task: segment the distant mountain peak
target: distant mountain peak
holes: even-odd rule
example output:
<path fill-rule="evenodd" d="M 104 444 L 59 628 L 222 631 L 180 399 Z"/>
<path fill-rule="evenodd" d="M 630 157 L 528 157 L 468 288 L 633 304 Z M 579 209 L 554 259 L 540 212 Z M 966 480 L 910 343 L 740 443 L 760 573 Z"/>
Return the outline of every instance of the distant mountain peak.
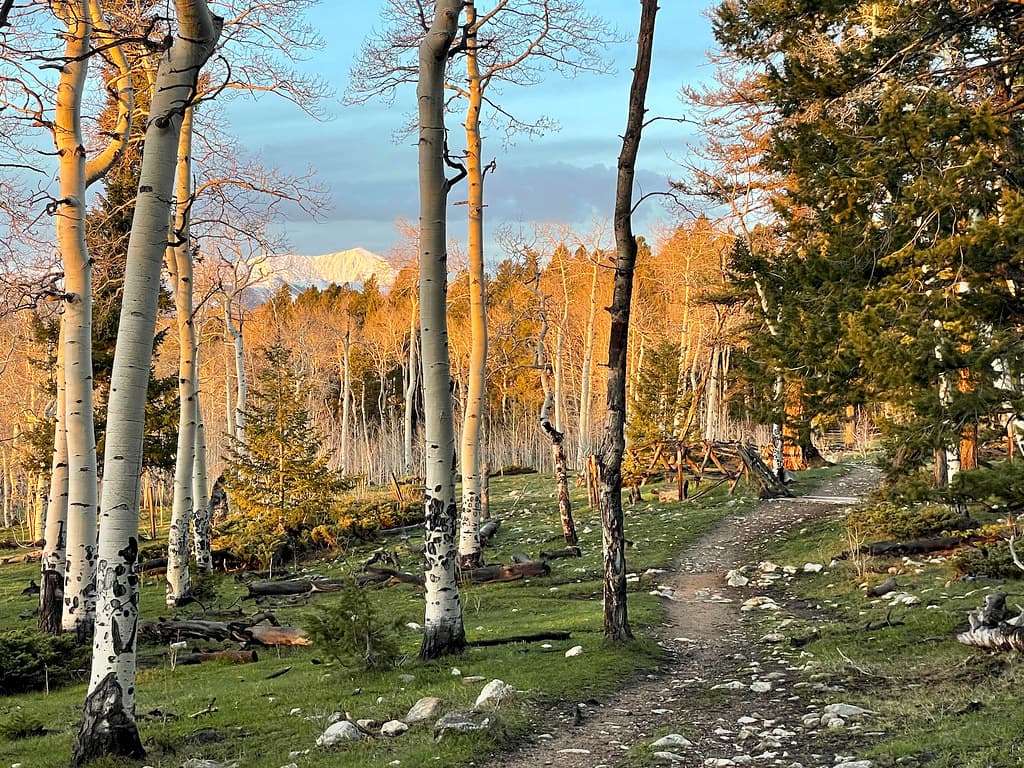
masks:
<path fill-rule="evenodd" d="M 260 265 L 261 292 L 265 291 L 269 297 L 283 285 L 288 285 L 296 294 L 314 286 L 322 290 L 333 284 L 360 287 L 374 275 L 382 291 L 388 291 L 398 274 L 398 270 L 382 257 L 362 247 L 358 247 L 340 251 L 317 255 L 284 254 L 272 256 Z"/>

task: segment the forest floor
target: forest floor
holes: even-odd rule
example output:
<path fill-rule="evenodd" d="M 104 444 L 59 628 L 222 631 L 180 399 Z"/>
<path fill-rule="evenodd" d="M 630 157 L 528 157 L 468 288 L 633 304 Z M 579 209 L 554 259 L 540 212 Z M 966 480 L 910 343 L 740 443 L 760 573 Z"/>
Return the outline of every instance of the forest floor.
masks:
<path fill-rule="evenodd" d="M 533 739 L 516 750 L 487 764 L 489 768 L 527 768 L 556 765 L 560 768 L 591 768 L 664 764 L 688 768 L 692 766 L 775 765 L 809 768 L 820 766 L 858 765 L 848 746 L 852 732 L 838 728 L 804 729 L 803 716 L 814 711 L 822 694 L 835 701 L 835 687 L 800 681 L 801 650 L 757 639 L 765 633 L 765 610 L 741 610 L 745 601 L 770 594 L 773 599 L 761 605 L 767 609 L 782 602 L 787 613 L 803 608 L 796 599 L 789 606 L 776 586 L 727 587 L 728 571 L 758 564 L 774 541 L 819 517 L 838 513 L 850 505 L 853 497 L 862 498 L 878 482 L 879 472 L 867 466 L 851 464 L 840 474 L 825 479 L 807 496 L 763 501 L 741 515 L 725 519 L 682 553 L 673 570 L 659 575 L 659 589 L 668 594 L 666 618 L 656 635 L 666 654 L 661 666 L 609 698 L 556 706 L 543 714 L 536 724 Z M 658 736 L 678 734 L 687 741 L 652 748 Z M 762 681 L 751 691 L 750 681 Z"/>

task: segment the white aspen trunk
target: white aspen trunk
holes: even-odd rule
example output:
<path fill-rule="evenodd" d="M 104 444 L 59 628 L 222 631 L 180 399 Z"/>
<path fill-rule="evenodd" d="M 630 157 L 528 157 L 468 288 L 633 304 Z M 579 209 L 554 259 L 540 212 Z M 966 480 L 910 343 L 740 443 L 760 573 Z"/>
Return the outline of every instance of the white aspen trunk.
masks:
<path fill-rule="evenodd" d="M 556 430 L 565 434 L 565 404 L 564 391 L 565 383 L 564 364 L 567 330 L 569 325 L 570 301 L 565 255 L 560 260 L 560 272 L 563 294 L 563 300 L 561 320 L 556 329 L 556 339 L 553 364 L 554 374 L 553 390 L 554 404 L 554 425 Z"/>
<path fill-rule="evenodd" d="M 144 755 L 135 718 L 135 650 L 139 602 L 138 549 L 139 496 L 146 397 L 158 306 L 161 264 L 166 248 L 178 139 L 183 113 L 196 89 L 200 69 L 215 48 L 223 21 L 211 15 L 203 0 L 175 0 L 179 28 L 169 48 L 161 55 L 146 132 L 139 186 L 128 247 L 118 336 L 112 370 L 104 462 L 105 470 L 97 569 L 97 601 L 91 677 L 72 762 L 77 767 L 105 754 L 138 758 Z"/>
<path fill-rule="evenodd" d="M 411 305 L 409 335 L 410 333 L 408 371 L 404 397 L 403 444 L 404 474 L 411 477 L 416 471 L 414 455 L 414 421 L 417 389 L 419 385 L 420 367 L 418 352 L 418 331 L 416 321 L 416 316 L 418 312 L 418 300 L 414 299 Z"/>
<path fill-rule="evenodd" d="M 61 628 L 63 586 L 66 552 L 66 531 L 68 508 L 68 449 L 65 413 L 66 405 L 64 379 L 64 324 L 61 316 L 55 364 L 56 394 L 56 407 L 54 433 L 54 445 L 41 565 L 38 623 L 39 630 L 51 634 L 60 634 Z"/>
<path fill-rule="evenodd" d="M 54 127 L 54 137 L 59 159 L 60 202 L 56 210 L 56 237 L 65 272 L 64 341 L 66 439 L 68 443 L 68 513 L 64 597 L 62 627 L 84 639 L 91 629 L 95 608 L 95 570 L 98 496 L 96 446 L 93 416 L 93 371 L 91 346 L 92 308 L 91 266 L 85 239 L 86 187 L 86 160 L 81 121 L 81 103 L 87 74 L 91 27 L 88 0 L 55 5 L 67 28 L 65 54 L 67 61 L 61 72 L 57 93 Z"/>
<path fill-rule="evenodd" d="M 593 444 L 592 439 L 592 365 L 596 331 L 598 277 L 599 257 L 595 252 L 593 257 L 588 316 L 584 338 L 584 348 L 581 369 L 581 381 L 579 411 L 578 462 L 581 466 L 585 456 L 591 452 Z"/>
<path fill-rule="evenodd" d="M 11 473 L 11 464 L 8 450 L 2 450 L 3 490 L 3 517 L 5 527 L 13 527 L 15 523 L 12 494 L 13 494 L 13 485 Z"/>
<path fill-rule="evenodd" d="M 444 71 L 449 49 L 455 37 L 462 0 L 437 0 L 433 22 L 419 48 L 418 113 L 419 131 L 418 156 L 420 195 L 420 314 L 425 412 L 425 606 L 424 633 L 419 656 L 428 660 L 461 650 L 466 644 L 456 575 L 457 565 L 456 530 L 457 512 L 454 487 L 455 447 L 450 386 L 451 381 L 446 312 L 447 285 L 446 207 L 449 184 L 444 175 L 445 132 L 444 125 Z"/>
<path fill-rule="evenodd" d="M 340 446 L 342 470 L 347 473 L 351 473 L 352 462 L 351 458 L 350 437 L 352 416 L 351 411 L 352 396 L 350 363 L 351 333 L 350 328 L 346 327 L 341 360 L 342 374 L 342 399 L 341 432 Z"/>
<path fill-rule="evenodd" d="M 482 510 L 481 502 L 482 420 L 486 390 L 487 329 L 483 247 L 483 189 L 484 173 L 481 160 L 482 144 L 480 132 L 480 113 L 483 95 L 477 56 L 477 20 L 474 0 L 469 0 L 463 4 L 466 12 L 465 37 L 469 97 L 465 123 L 468 196 L 468 235 L 470 319 L 471 339 L 461 446 L 462 494 L 462 511 L 459 536 L 459 563 L 462 568 L 474 568 L 484 565 L 479 533 Z"/>
<path fill-rule="evenodd" d="M 194 553 L 197 569 L 202 573 L 210 573 L 213 569 L 212 552 L 211 548 L 212 522 L 207 464 L 207 449 L 205 425 L 199 398 L 198 361 L 197 356 L 196 371 L 196 422 L 193 482 L 194 511 L 193 516 Z"/>
<path fill-rule="evenodd" d="M 784 444 L 783 425 L 781 421 L 777 419 L 771 425 L 772 455 L 772 468 L 776 478 L 780 480 L 785 480 L 784 453 Z M 773 387 L 773 399 L 779 404 L 783 403 L 784 389 L 782 375 L 776 374 Z"/>
<path fill-rule="evenodd" d="M 721 346 L 717 343 L 712 346 L 707 382 L 705 388 L 704 427 L 703 431 L 704 439 L 708 441 L 715 441 L 718 437 L 718 428 L 717 419 L 719 411 L 721 352 Z"/>
<path fill-rule="evenodd" d="M 247 404 L 247 379 L 245 367 L 244 340 L 241 319 L 236 325 L 233 315 L 233 301 L 230 296 L 225 303 L 225 326 L 232 340 L 234 358 L 236 385 L 236 393 L 235 402 L 233 406 L 232 433 L 236 441 L 236 448 L 244 451 L 247 442 L 245 434 L 245 415 Z"/>
<path fill-rule="evenodd" d="M 189 221 L 191 202 L 191 157 L 193 109 L 189 107 L 184 110 L 178 139 L 174 220 L 171 235 L 171 245 L 167 248 L 166 257 L 174 298 L 177 324 L 179 356 L 178 365 L 179 415 L 172 511 L 169 530 L 165 602 L 172 608 L 190 595 L 189 559 L 190 523 L 194 513 L 194 479 L 197 397 L 196 386 L 196 339 L 193 315 L 193 275 Z"/>

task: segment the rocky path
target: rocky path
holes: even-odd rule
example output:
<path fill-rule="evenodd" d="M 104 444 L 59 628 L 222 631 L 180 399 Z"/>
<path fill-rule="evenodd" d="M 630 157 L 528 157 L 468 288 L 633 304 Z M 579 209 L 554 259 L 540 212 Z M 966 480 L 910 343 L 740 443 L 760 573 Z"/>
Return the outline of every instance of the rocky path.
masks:
<path fill-rule="evenodd" d="M 746 587 L 727 587 L 726 572 L 761 561 L 765 544 L 821 515 L 833 513 L 864 495 L 876 483 L 877 473 L 869 468 L 856 466 L 814 488 L 813 496 L 762 502 L 742 516 L 728 518 L 684 552 L 673 572 L 660 575 L 661 585 L 672 590 L 665 624 L 658 630 L 659 641 L 667 651 L 662 668 L 605 701 L 554 709 L 537 726 L 537 736 L 519 749 L 488 764 L 489 768 L 530 768 L 549 765 L 561 768 L 611 768 L 623 764 L 628 750 L 637 745 L 651 754 L 650 762 L 686 768 L 724 768 L 744 765 L 795 768 L 868 768 L 870 764 L 844 752 L 849 730 L 861 728 L 855 716 L 824 713 L 815 702 L 827 686 L 806 682 L 798 669 L 800 651 L 751 639 L 752 628 L 743 625 L 743 603 L 766 594 L 765 583 L 783 574 L 761 574 Z M 657 735 L 667 733 L 682 736 L 652 747 Z"/>

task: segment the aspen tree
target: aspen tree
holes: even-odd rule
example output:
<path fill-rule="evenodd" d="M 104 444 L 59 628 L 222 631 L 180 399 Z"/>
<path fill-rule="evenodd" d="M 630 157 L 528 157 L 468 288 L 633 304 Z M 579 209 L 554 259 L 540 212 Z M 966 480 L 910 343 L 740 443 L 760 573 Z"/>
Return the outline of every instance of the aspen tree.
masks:
<path fill-rule="evenodd" d="M 457 566 L 456 531 L 457 515 L 454 486 L 455 437 L 453 427 L 446 308 L 447 284 L 446 222 L 447 195 L 454 180 L 445 179 L 444 69 L 455 34 L 462 5 L 461 0 L 437 0 L 433 21 L 419 47 L 419 79 L 417 87 L 419 134 L 420 231 L 420 317 L 422 348 L 426 480 L 425 499 L 425 608 L 424 635 L 419 655 L 425 660 L 460 651 L 466 643 L 456 574 Z"/>
<path fill-rule="evenodd" d="M 107 753 L 138 758 L 144 754 L 135 718 L 135 650 L 139 603 L 138 549 L 139 485 L 141 471 L 144 412 L 160 286 L 160 269 L 166 247 L 178 141 L 183 115 L 195 93 L 200 70 L 212 54 L 220 34 L 222 19 L 211 14 L 204 0 L 175 0 L 177 26 L 160 58 L 146 132 L 138 193 L 129 242 L 123 301 L 113 368 L 104 461 L 105 471 L 97 565 L 97 600 L 92 669 L 82 720 L 71 760 L 76 767 Z"/>

